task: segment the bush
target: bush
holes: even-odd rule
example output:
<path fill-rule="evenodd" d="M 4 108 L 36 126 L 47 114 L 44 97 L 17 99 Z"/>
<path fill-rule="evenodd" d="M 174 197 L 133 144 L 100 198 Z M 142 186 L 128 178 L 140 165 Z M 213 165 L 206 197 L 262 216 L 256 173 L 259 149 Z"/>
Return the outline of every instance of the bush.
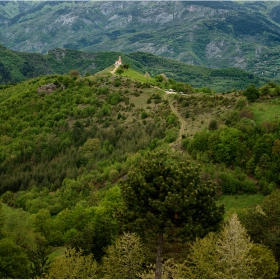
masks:
<path fill-rule="evenodd" d="M 239 98 L 236 103 L 235 105 L 235 109 L 242 109 L 246 106 L 247 102 L 245 98 L 243 97 L 241 98 Z"/>
<path fill-rule="evenodd" d="M 209 123 L 208 129 L 211 131 L 217 130 L 218 126 L 218 124 L 216 120 L 211 120 Z"/>
<path fill-rule="evenodd" d="M 253 119 L 254 115 L 252 111 L 248 109 L 244 109 L 240 111 L 239 114 L 239 119 L 245 118 L 249 119 Z"/>
<path fill-rule="evenodd" d="M 141 114 L 141 119 L 146 119 L 148 117 L 148 113 L 146 111 L 142 111 Z"/>
<path fill-rule="evenodd" d="M 69 75 L 71 77 L 78 77 L 80 74 L 81 73 L 77 70 L 70 70 Z"/>

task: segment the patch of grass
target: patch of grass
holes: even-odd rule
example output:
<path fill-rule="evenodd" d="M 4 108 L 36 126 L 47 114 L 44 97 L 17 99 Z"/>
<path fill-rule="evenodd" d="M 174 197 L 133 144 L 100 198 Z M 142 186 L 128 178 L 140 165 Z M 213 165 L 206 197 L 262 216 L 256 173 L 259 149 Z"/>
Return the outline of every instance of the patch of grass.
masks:
<path fill-rule="evenodd" d="M 238 211 L 247 207 L 251 207 L 258 204 L 261 204 L 264 198 L 264 195 L 260 194 L 244 194 L 240 195 L 224 195 L 220 197 L 217 203 L 218 206 L 225 204 L 225 217 L 226 217 L 230 214 L 236 210 Z"/>
<path fill-rule="evenodd" d="M 130 68 L 126 70 L 125 70 L 121 76 L 123 76 L 131 78 L 132 80 L 136 80 L 144 83 L 148 81 L 147 80 L 144 76 L 145 74 L 140 73 Z M 155 83 L 155 79 L 154 78 L 150 78 L 149 77 L 148 82 L 153 83 Z"/>
<path fill-rule="evenodd" d="M 273 121 L 277 119 L 274 117 L 278 117 L 279 120 L 280 118 L 280 101 L 278 100 L 272 100 L 267 102 L 255 103 L 251 104 L 249 108 L 253 111 L 254 115 L 254 121 L 257 123 L 261 123 L 264 121 Z"/>
<path fill-rule="evenodd" d="M 53 261 L 57 258 L 63 257 L 67 248 L 65 246 L 63 247 L 57 247 L 53 252 L 48 255 L 48 259 L 52 262 Z"/>

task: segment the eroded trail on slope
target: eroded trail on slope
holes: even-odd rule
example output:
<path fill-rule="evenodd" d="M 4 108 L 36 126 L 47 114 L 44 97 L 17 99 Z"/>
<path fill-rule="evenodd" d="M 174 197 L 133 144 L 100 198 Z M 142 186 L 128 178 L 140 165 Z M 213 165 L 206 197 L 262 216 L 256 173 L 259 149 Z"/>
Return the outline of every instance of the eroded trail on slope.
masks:
<path fill-rule="evenodd" d="M 173 106 L 172 101 L 167 96 L 171 94 L 157 87 L 154 87 L 164 92 L 164 99 L 169 101 L 169 104 L 172 111 L 177 117 L 178 118 L 180 123 L 180 127 L 179 134 L 176 140 L 168 145 L 173 146 L 178 146 L 180 143 L 185 130 L 186 124 L 185 120 L 182 118 L 177 109 Z"/>
<path fill-rule="evenodd" d="M 178 118 L 180 123 L 180 127 L 179 134 L 176 140 L 174 140 L 176 141 L 169 144 L 171 145 L 177 145 L 181 142 L 183 134 L 184 134 L 186 124 L 184 119 L 181 116 L 177 110 L 170 101 L 169 103 L 170 107 L 172 111 Z M 167 96 L 169 95 L 167 94 L 166 94 Z"/>

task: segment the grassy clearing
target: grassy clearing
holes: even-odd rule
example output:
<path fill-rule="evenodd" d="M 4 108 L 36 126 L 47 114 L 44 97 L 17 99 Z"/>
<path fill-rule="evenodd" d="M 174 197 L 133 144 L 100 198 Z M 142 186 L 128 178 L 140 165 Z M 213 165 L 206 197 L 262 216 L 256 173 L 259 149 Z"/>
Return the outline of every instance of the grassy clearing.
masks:
<path fill-rule="evenodd" d="M 59 247 L 54 250 L 56 251 L 54 251 L 48 255 L 48 259 L 51 261 L 52 261 L 57 258 L 63 257 L 67 248 L 65 247 Z"/>
<path fill-rule="evenodd" d="M 257 123 L 261 123 L 264 121 L 273 121 L 277 119 L 276 117 L 278 117 L 278 121 L 280 118 L 280 100 L 271 100 L 271 101 L 259 103 L 255 103 L 251 104 L 249 108 L 254 112 L 254 121 Z"/>
<path fill-rule="evenodd" d="M 148 82 L 153 83 L 155 83 L 155 79 L 154 78 L 150 78 L 147 80 L 144 76 L 145 74 L 140 73 L 134 70 L 129 68 L 130 69 L 125 70 L 121 76 L 123 76 L 131 78 L 132 80 L 136 80 L 144 83 L 148 81 Z"/>
<path fill-rule="evenodd" d="M 216 205 L 220 205 L 225 204 L 225 217 L 236 210 L 239 210 L 243 208 L 250 207 L 255 206 L 253 205 L 261 204 L 264 198 L 265 197 L 261 194 L 245 194 L 241 195 L 224 195 L 220 197 Z"/>

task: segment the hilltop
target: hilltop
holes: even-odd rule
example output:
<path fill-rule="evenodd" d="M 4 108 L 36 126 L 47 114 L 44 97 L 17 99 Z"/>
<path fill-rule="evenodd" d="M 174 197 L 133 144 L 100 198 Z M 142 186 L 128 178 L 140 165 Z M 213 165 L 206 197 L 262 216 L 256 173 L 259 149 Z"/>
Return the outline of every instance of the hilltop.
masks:
<path fill-rule="evenodd" d="M 96 73 L 112 65 L 118 56 L 122 57 L 123 62 L 130 65 L 130 68 L 144 74 L 147 72 L 153 77 L 160 74 L 164 74 L 169 78 L 190 84 L 194 87 L 200 88 L 203 87 L 222 92 L 234 89 L 242 89 L 253 83 L 259 86 L 266 83 L 270 80 L 266 78 L 261 78 L 238 68 L 216 69 L 200 66 L 189 65 L 185 63 L 157 56 L 150 53 L 138 52 L 128 54 L 124 54 L 119 52 L 105 52 L 89 53 L 76 50 L 64 49 L 57 49 L 51 50 L 46 54 L 17 52 L 8 49 L 0 45 L 0 84 L 9 83 L 16 83 L 31 78 L 49 74 L 68 74 L 70 70 L 77 69 L 83 76 Z"/>

